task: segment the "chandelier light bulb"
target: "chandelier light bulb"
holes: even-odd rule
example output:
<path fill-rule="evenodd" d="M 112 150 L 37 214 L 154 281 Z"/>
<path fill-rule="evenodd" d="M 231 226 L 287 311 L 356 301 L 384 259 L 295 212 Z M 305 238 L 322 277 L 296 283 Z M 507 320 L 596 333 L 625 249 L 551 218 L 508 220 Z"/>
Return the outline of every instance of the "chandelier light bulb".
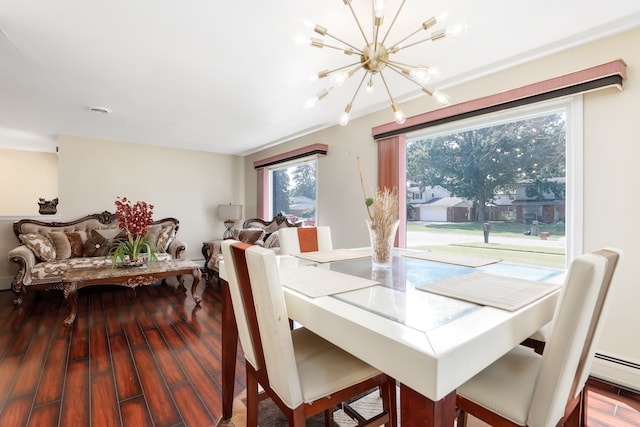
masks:
<path fill-rule="evenodd" d="M 450 97 L 446 94 L 439 91 L 434 91 L 433 96 L 436 100 L 439 103 L 444 106 L 449 105 L 450 103 Z"/>
<path fill-rule="evenodd" d="M 396 101 L 392 101 L 392 108 L 394 112 L 394 116 L 396 123 L 401 124 L 405 123 L 406 119 L 406 117 L 402 111 L 399 108 L 395 102 Z"/>
<path fill-rule="evenodd" d="M 307 110 L 314 108 L 317 104 L 319 100 L 316 96 L 315 96 L 308 98 L 305 102 L 303 106 L 304 109 Z"/>
<path fill-rule="evenodd" d="M 468 29 L 468 26 L 464 23 L 458 23 L 447 27 L 445 33 L 447 37 L 456 36 L 458 36 L 466 33 Z"/>
<path fill-rule="evenodd" d="M 431 76 L 427 67 L 424 67 L 420 66 L 411 70 L 409 75 L 415 80 L 421 83 L 426 83 L 430 80 Z"/>
<path fill-rule="evenodd" d="M 316 94 L 315 96 L 308 99 L 303 106 L 306 110 L 313 108 L 321 100 L 329 94 L 329 92 L 333 89 L 333 85 L 327 89 L 324 89 Z"/>
<path fill-rule="evenodd" d="M 373 80 L 371 79 L 367 84 L 366 88 L 366 92 L 370 94 L 371 93 L 373 93 L 375 89 L 373 84 Z"/>
<path fill-rule="evenodd" d="M 338 87 L 342 86 L 348 77 L 348 73 L 346 72 L 337 72 L 330 75 L 330 81 L 333 86 Z"/>
<path fill-rule="evenodd" d="M 384 0 L 375 0 L 374 3 L 374 7 L 375 17 L 378 18 L 383 18 L 384 16 Z"/>
<path fill-rule="evenodd" d="M 350 118 L 350 114 L 347 112 L 343 112 L 340 117 L 339 120 L 339 124 L 342 126 L 346 126 L 349 122 Z"/>
<path fill-rule="evenodd" d="M 445 22 L 449 17 L 449 11 L 445 10 L 446 11 L 443 11 L 435 17 L 437 22 L 440 23 Z"/>
<path fill-rule="evenodd" d="M 342 114 L 339 119 L 339 123 L 341 126 L 345 126 L 348 124 L 350 117 L 350 112 L 352 107 L 352 103 L 349 103 L 345 108 L 344 112 Z"/>
<path fill-rule="evenodd" d="M 297 34 L 292 38 L 295 44 L 299 46 L 304 46 L 309 44 L 310 43 L 309 38 L 301 34 Z"/>

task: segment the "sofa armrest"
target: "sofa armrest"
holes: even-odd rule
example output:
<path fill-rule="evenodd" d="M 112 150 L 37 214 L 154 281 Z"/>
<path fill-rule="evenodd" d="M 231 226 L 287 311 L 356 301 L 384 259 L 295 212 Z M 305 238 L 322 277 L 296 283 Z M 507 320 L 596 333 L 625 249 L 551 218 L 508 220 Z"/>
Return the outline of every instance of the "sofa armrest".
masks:
<path fill-rule="evenodd" d="M 169 245 L 167 252 L 171 255 L 173 259 L 180 259 L 180 256 L 186 251 L 187 247 L 187 246 L 186 242 L 174 239 Z"/>
<path fill-rule="evenodd" d="M 215 259 L 222 254 L 221 245 L 222 239 L 217 239 L 211 241 L 203 242 L 202 252 L 205 259 L 205 268 L 216 269 L 217 271 L 217 263 L 214 262 Z"/>
<path fill-rule="evenodd" d="M 13 249 L 7 253 L 7 261 L 18 264 L 19 269 L 12 283 L 12 289 L 16 295 L 16 298 L 13 303 L 20 306 L 26 293 L 25 286 L 31 285 L 31 269 L 37 262 L 35 255 L 30 249 L 23 245 L 21 245 Z"/>

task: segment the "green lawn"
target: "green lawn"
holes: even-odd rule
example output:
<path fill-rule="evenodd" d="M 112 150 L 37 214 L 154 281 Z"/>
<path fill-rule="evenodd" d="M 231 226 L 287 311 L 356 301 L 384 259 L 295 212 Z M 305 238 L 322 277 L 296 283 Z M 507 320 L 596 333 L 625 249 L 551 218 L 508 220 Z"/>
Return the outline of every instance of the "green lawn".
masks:
<path fill-rule="evenodd" d="M 415 247 L 411 249 L 427 250 L 473 256 L 495 258 L 510 262 L 538 265 L 552 268 L 565 269 L 565 252 L 564 248 L 531 246 L 512 244 L 490 243 L 476 242 L 478 243 L 465 243 L 445 245 L 427 245 Z M 461 223 L 423 224 L 409 223 L 408 230 L 415 231 L 469 234 L 483 235 L 482 225 L 477 223 Z M 530 225 L 509 223 L 491 223 L 491 235 L 514 236 L 522 236 L 524 230 L 530 230 Z M 539 231 L 550 231 L 553 237 L 564 236 L 564 227 L 540 225 Z"/>
<path fill-rule="evenodd" d="M 415 231 L 444 232 L 451 233 L 474 234 L 483 235 L 483 224 L 475 222 L 445 223 L 434 223 L 422 224 L 408 222 L 408 230 Z M 495 234 L 507 236 L 522 235 L 526 231 L 531 231 L 531 225 L 522 223 L 508 222 L 490 221 L 491 229 L 491 234 Z M 545 231 L 550 232 L 552 236 L 561 237 L 565 236 L 565 229 L 564 224 L 540 224 L 538 228 L 540 232 Z"/>

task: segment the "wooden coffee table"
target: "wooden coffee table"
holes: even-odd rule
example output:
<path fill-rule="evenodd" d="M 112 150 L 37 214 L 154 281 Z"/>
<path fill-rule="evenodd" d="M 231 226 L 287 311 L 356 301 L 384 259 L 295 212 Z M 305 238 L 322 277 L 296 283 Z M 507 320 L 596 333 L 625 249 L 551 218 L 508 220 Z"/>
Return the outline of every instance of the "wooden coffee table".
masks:
<path fill-rule="evenodd" d="M 187 260 L 168 260 L 152 262 L 149 266 L 145 265 L 138 267 L 121 267 L 113 268 L 110 264 L 102 266 L 72 269 L 64 273 L 62 281 L 63 292 L 70 309 L 69 316 L 62 321 L 66 327 L 71 326 L 76 319 L 77 311 L 77 290 L 85 287 L 99 285 L 119 285 L 133 288 L 154 283 L 171 276 L 176 276 L 179 283 L 178 288 L 186 292 L 182 275 L 188 274 L 193 277 L 193 283 L 191 287 L 191 293 L 196 305 L 200 306 L 201 298 L 195 293 L 201 277 L 200 267 L 197 263 Z"/>

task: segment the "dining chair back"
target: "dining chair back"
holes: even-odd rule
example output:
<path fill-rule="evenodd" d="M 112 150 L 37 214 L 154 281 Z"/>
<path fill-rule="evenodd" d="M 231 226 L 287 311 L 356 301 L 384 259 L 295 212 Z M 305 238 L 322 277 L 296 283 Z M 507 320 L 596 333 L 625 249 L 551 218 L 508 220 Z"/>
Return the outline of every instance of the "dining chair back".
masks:
<path fill-rule="evenodd" d="M 324 251 L 333 249 L 330 226 L 319 226 L 317 227 L 309 227 L 283 228 L 278 231 L 280 244 L 280 255 L 289 255 L 304 252 Z"/>
<path fill-rule="evenodd" d="M 457 389 L 456 403 L 460 410 L 458 426 L 464 426 L 469 413 L 495 426 L 515 426 L 548 427 L 570 423 L 582 426 L 586 420 L 584 396 L 584 388 L 593 360 L 595 351 L 612 299 L 612 279 L 622 253 L 615 249 L 605 249 L 577 257 L 570 266 L 554 315 L 550 336 L 542 356 L 523 346 L 518 346 Z"/>
<path fill-rule="evenodd" d="M 333 411 L 338 404 L 379 387 L 383 398 L 383 411 L 372 419 L 358 424 L 363 426 L 396 425 L 396 406 L 395 381 L 379 371 L 304 328 L 291 330 L 283 292 L 280 282 L 277 260 L 273 251 L 239 242 L 223 243 L 223 256 L 237 322 L 241 344 L 245 353 L 247 381 L 247 426 L 257 426 L 258 406 L 258 384 L 285 414 L 291 426 L 304 426 L 304 420 L 312 415 L 324 412 L 327 423 L 331 422 Z M 247 348 L 253 360 L 247 358 Z"/>
<path fill-rule="evenodd" d="M 249 329 L 249 323 L 246 311 L 240 291 L 237 274 L 231 251 L 231 245 L 238 242 L 231 239 L 226 239 L 221 242 L 221 249 L 224 260 L 223 264 L 226 272 L 225 276 L 229 285 L 229 292 L 231 296 L 231 300 L 238 331 L 238 336 L 246 361 L 255 367 L 257 366 L 257 360 L 253 343 Z M 245 243 L 241 246 L 249 245 Z"/>
<path fill-rule="evenodd" d="M 550 341 L 546 344 L 529 414 L 529 420 L 532 425 L 551 425 L 565 416 L 566 402 L 579 398 L 588 377 L 595 353 L 595 346 L 599 340 L 612 299 L 611 286 L 613 275 L 618 263 L 620 252 L 613 250 L 601 250 L 596 252 L 579 257 L 570 271 L 554 316 Z"/>

